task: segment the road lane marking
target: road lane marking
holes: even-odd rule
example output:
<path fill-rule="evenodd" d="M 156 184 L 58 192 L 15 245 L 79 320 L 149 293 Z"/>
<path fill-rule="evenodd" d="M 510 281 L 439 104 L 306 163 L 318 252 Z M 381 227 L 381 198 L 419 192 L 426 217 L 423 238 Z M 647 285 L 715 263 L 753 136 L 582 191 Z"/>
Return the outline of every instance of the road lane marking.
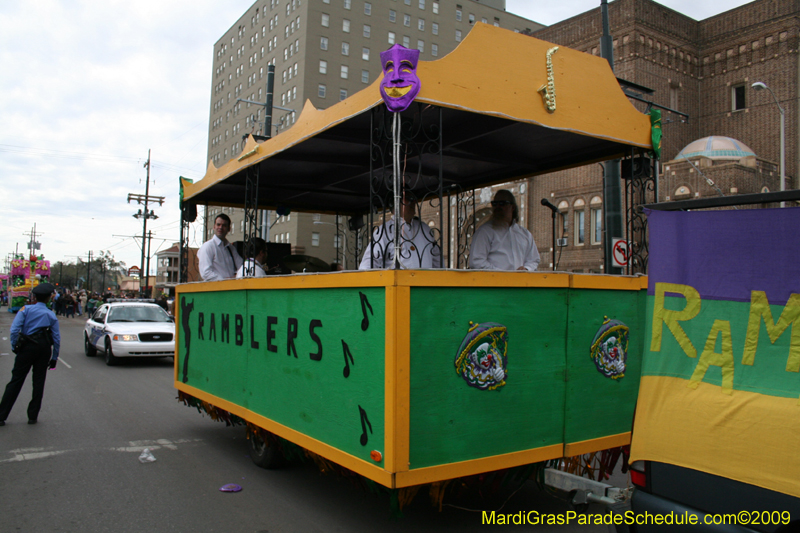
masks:
<path fill-rule="evenodd" d="M 178 449 L 178 444 L 183 444 L 200 442 L 204 439 L 177 439 L 173 440 L 165 439 L 130 441 L 127 446 L 104 448 L 102 449 L 126 453 L 135 453 L 140 454 L 146 447 L 152 451 L 164 448 L 174 451 Z M 23 449 L 10 450 L 11 457 L 6 459 L 0 459 L 0 464 L 47 458 L 71 452 L 86 451 L 77 449 L 55 450 L 44 448 L 21 448 Z"/>

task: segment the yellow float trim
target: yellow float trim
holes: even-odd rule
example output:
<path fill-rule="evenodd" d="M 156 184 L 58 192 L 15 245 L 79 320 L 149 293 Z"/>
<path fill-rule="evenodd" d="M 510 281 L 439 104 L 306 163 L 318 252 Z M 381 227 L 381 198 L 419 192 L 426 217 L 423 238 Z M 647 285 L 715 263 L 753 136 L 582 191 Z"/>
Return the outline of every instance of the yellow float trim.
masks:
<path fill-rule="evenodd" d="M 565 443 L 563 457 L 571 457 L 622 446 L 630 444 L 631 438 L 631 432 L 627 432 L 613 435 L 571 443 Z"/>
<path fill-rule="evenodd" d="M 598 289 L 621 290 L 639 290 L 647 288 L 647 276 L 626 276 L 604 275 L 588 275 L 571 275 L 570 282 L 570 288 L 583 289 Z"/>
<path fill-rule="evenodd" d="M 386 315 L 385 400 L 385 422 L 386 426 L 385 445 L 386 455 L 384 459 L 385 468 L 392 472 L 408 470 L 409 458 L 410 414 L 410 288 L 393 286 L 386 289 Z"/>
<path fill-rule="evenodd" d="M 424 484 L 467 476 L 545 461 L 562 457 L 563 443 L 495 456 L 411 470 L 404 472 L 395 473 L 395 488 Z"/>

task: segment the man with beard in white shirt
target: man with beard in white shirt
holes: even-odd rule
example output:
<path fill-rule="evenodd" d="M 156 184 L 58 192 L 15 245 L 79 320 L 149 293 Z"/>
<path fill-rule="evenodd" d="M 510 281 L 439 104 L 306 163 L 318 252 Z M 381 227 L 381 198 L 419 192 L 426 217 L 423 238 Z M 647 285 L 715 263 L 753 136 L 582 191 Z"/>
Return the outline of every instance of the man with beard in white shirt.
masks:
<path fill-rule="evenodd" d="M 400 251 L 399 261 L 401 269 L 421 269 L 440 268 L 441 262 L 441 251 L 430 228 L 415 215 L 417 204 L 413 194 L 408 190 L 404 190 L 401 202 Z M 395 221 L 397 217 L 394 217 L 374 229 L 371 242 L 368 244 L 359 266 L 359 270 L 394 268 L 394 251 Z"/>
<path fill-rule="evenodd" d="M 214 237 L 202 245 L 198 251 L 199 272 L 204 281 L 213 281 L 234 278 L 238 269 L 242 266 L 243 261 L 233 245 L 225 239 L 231 228 L 231 220 L 225 213 L 216 215 L 214 227 Z"/>
<path fill-rule="evenodd" d="M 530 232 L 518 224 L 519 218 L 518 208 L 514 196 L 510 191 L 504 189 L 497 191 L 492 202 L 493 212 L 491 219 L 478 228 L 473 235 L 469 259 L 470 269 L 491 270 L 515 270 L 536 271 L 540 260 L 538 250 Z"/>

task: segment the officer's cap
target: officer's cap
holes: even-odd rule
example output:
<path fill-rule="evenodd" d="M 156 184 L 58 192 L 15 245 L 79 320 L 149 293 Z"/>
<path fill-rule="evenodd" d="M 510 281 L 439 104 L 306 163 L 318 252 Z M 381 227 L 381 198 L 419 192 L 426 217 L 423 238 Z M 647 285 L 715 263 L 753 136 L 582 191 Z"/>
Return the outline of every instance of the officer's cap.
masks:
<path fill-rule="evenodd" d="M 44 283 L 36 286 L 32 291 L 33 294 L 37 296 L 48 296 L 55 292 L 55 288 L 52 284 L 48 283 Z"/>

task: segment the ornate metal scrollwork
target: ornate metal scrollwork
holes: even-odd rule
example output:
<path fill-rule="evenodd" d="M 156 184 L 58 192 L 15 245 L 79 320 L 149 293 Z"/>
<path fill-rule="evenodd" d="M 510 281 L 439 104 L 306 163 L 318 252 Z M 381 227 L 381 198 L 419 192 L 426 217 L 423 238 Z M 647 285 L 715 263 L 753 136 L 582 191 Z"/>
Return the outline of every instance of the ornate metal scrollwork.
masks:
<path fill-rule="evenodd" d="M 415 102 L 405 113 L 389 113 L 383 105 L 373 109 L 371 117 L 370 213 L 365 251 L 369 254 L 370 268 L 403 268 L 402 263 L 422 264 L 424 257 L 429 256 L 441 265 L 444 218 L 442 198 L 443 193 L 442 146 L 442 112 L 440 108 Z M 415 217 L 420 220 L 395 227 L 392 215 L 403 195 L 412 195 L 416 203 Z M 430 212 L 438 212 L 438 224 L 428 225 L 423 222 L 423 208 Z M 400 251 L 395 258 L 395 249 Z"/>
<path fill-rule="evenodd" d="M 624 180 L 626 189 L 625 200 L 626 225 L 629 244 L 629 260 L 627 270 L 627 274 L 646 274 L 649 256 L 648 237 L 648 227 L 646 215 L 638 210 L 639 205 L 658 202 L 658 187 L 655 169 L 655 160 L 642 153 L 633 153 L 621 162 L 621 176 Z"/>

